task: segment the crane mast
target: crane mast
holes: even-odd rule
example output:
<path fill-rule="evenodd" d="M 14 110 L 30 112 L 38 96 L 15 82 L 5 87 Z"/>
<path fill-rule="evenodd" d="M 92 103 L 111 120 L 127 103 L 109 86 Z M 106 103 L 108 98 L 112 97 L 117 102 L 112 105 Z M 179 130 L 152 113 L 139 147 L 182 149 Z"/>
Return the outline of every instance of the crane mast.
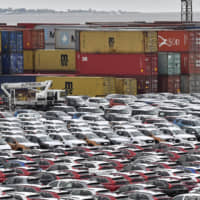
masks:
<path fill-rule="evenodd" d="M 187 22 L 189 23 L 193 21 L 193 15 L 192 0 L 181 0 L 181 21 L 183 22 Z"/>

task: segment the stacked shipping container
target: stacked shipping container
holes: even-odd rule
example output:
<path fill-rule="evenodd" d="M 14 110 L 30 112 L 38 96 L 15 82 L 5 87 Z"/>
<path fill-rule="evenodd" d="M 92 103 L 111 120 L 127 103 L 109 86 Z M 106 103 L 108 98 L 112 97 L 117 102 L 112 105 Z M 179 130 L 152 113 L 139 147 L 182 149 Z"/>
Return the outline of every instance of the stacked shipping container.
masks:
<path fill-rule="evenodd" d="M 21 31 L 2 31 L 1 34 L 1 55 L 2 73 L 5 74 L 14 74 L 23 73 L 23 68 L 24 70 L 23 63 L 23 32 Z"/>
<path fill-rule="evenodd" d="M 120 30 L 120 31 L 112 29 L 112 31 L 108 30 L 102 31 L 98 30 L 88 31 L 80 31 L 79 36 L 80 40 L 80 44 L 79 51 L 77 54 L 77 58 L 76 62 L 77 66 L 77 69 L 81 75 L 85 75 L 92 76 L 90 75 L 111 76 L 123 76 L 129 77 L 136 78 L 139 83 L 138 86 L 138 93 L 151 92 L 157 92 L 157 87 L 152 87 L 153 85 L 152 80 L 157 83 L 157 32 L 153 31 Z"/>
<path fill-rule="evenodd" d="M 189 39 L 189 47 L 185 53 L 182 53 L 181 58 L 181 92 L 186 93 L 193 93 L 200 92 L 200 31 L 188 31 Z"/>
<path fill-rule="evenodd" d="M 158 31 L 158 52 L 159 50 L 158 57 L 158 91 L 161 92 L 166 92 L 179 93 L 180 91 L 180 83 L 181 63 L 181 56 L 180 52 L 185 51 L 188 47 L 188 36 L 187 32 L 183 31 Z"/>
<path fill-rule="evenodd" d="M 182 92 L 199 92 L 200 90 L 200 32 L 188 30 L 173 30 L 174 26 L 171 30 L 164 29 L 159 31 L 153 29 L 137 29 L 138 24 L 130 24 L 123 27 L 113 28 L 107 26 L 107 29 L 102 25 L 90 25 L 39 24 L 25 24 L 23 29 L 14 27 L 1 28 L 2 39 L 1 40 L 1 49 L 2 69 L 3 74 L 13 74 L 26 72 L 37 73 L 42 73 L 69 74 L 73 74 L 74 81 L 80 80 L 85 83 L 87 79 L 99 81 L 93 76 L 112 77 L 116 77 L 115 82 L 116 88 L 115 92 L 124 93 L 135 94 L 135 88 L 129 89 L 136 84 L 134 79 L 137 79 L 137 93 L 162 92 L 171 92 L 176 93 L 180 92 L 180 87 Z M 85 78 L 79 80 L 76 76 L 85 76 Z M 155 23 L 155 29 L 159 24 Z M 142 27 L 141 23 L 138 27 Z M 150 27 L 154 25 L 150 24 Z"/>

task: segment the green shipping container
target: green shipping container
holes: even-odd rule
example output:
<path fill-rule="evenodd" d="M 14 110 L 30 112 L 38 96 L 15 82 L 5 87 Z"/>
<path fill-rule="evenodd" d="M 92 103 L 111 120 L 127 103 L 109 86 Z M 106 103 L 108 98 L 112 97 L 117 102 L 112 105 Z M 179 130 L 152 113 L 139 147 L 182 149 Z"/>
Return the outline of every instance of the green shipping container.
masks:
<path fill-rule="evenodd" d="M 180 53 L 171 53 L 165 52 L 167 53 L 161 52 L 163 53 L 158 53 L 158 74 L 161 75 L 180 75 L 181 71 L 181 60 Z"/>

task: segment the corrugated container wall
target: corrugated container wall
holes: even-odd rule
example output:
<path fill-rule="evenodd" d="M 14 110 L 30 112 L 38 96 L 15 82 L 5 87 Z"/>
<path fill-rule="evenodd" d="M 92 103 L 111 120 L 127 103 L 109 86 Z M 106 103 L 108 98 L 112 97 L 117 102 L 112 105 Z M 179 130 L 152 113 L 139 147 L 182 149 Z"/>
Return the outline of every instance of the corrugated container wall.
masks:
<path fill-rule="evenodd" d="M 2 31 L 1 34 L 2 38 L 1 36 L 2 49 L 2 53 L 22 53 L 23 51 L 23 32 L 19 31 Z"/>
<path fill-rule="evenodd" d="M 25 82 L 35 82 L 36 79 L 35 76 L 14 76 L 2 75 L 0 79 L 0 93 L 2 93 L 1 88 L 1 84 L 4 83 L 10 83 Z"/>
<path fill-rule="evenodd" d="M 2 73 L 2 55 L 0 55 L 0 76 Z"/>
<path fill-rule="evenodd" d="M 171 31 L 158 31 L 158 51 L 161 52 L 186 52 L 190 50 L 189 32 L 187 31 L 177 31 L 173 30 Z"/>
<path fill-rule="evenodd" d="M 115 78 L 115 81 L 116 93 L 123 94 L 137 95 L 137 80 L 133 78 Z"/>
<path fill-rule="evenodd" d="M 35 72 L 72 72 L 76 70 L 76 59 L 75 50 L 36 50 L 35 53 Z"/>
<path fill-rule="evenodd" d="M 180 93 L 180 76 L 175 76 L 177 75 L 171 76 L 160 75 L 159 77 L 158 75 L 158 92 L 165 92 L 176 93 Z"/>
<path fill-rule="evenodd" d="M 149 93 L 154 93 L 158 92 L 158 76 L 154 76 L 156 75 L 152 76 L 137 76 L 133 77 L 136 78 L 137 82 L 137 92 L 138 94 Z"/>
<path fill-rule="evenodd" d="M 158 38 L 157 32 L 151 31 L 147 31 L 149 32 L 144 32 L 145 40 L 145 51 L 146 53 L 157 52 L 158 50 L 157 42 L 158 42 L 157 36 Z"/>
<path fill-rule="evenodd" d="M 181 56 L 181 74 L 200 74 L 200 55 L 197 51 L 197 53 L 193 52 L 189 53 L 182 53 Z"/>
<path fill-rule="evenodd" d="M 0 53 L 2 53 L 2 33 L 0 31 Z"/>
<path fill-rule="evenodd" d="M 50 47 L 53 49 L 55 49 L 55 26 L 53 25 L 38 25 L 34 27 L 35 30 L 42 29 L 44 30 L 44 35 L 45 45 L 45 49 L 50 49 Z"/>
<path fill-rule="evenodd" d="M 200 31 L 198 30 L 194 30 L 196 31 L 189 31 L 189 35 L 190 47 L 189 51 L 193 53 L 195 52 L 199 52 L 200 48 Z"/>
<path fill-rule="evenodd" d="M 83 54 L 77 53 L 76 58 L 77 69 L 81 75 L 100 75 L 104 76 L 108 75 L 113 76 L 117 75 L 120 76 L 144 75 L 157 75 L 158 71 L 157 62 L 157 54 Z"/>
<path fill-rule="evenodd" d="M 83 53 L 137 53 L 152 52 L 156 52 L 157 50 L 157 41 L 156 37 L 153 37 L 157 34 L 155 33 L 148 34 L 151 36 L 149 39 L 147 32 L 137 31 L 80 31 L 80 52 Z M 152 37 L 155 38 L 151 40 Z"/>
<path fill-rule="evenodd" d="M 56 29 L 55 34 L 56 34 L 55 39 L 55 48 L 58 49 L 78 49 L 79 47 L 79 32 L 74 30 L 64 29 Z"/>
<path fill-rule="evenodd" d="M 161 75 L 180 75 L 181 69 L 181 62 L 180 53 L 169 53 L 161 52 L 163 53 L 158 53 L 158 74 Z"/>
<path fill-rule="evenodd" d="M 181 75 L 181 92 L 184 93 L 200 93 L 200 75 L 196 75 L 194 74 L 192 75 Z"/>
<path fill-rule="evenodd" d="M 2 70 L 3 74 L 14 74 L 23 73 L 23 64 L 24 62 L 23 57 L 23 53 L 14 53 L 10 54 L 2 54 Z"/>
<path fill-rule="evenodd" d="M 31 73 L 35 71 L 34 67 L 35 65 L 34 63 L 35 59 L 34 54 L 35 56 L 35 52 L 31 50 L 24 50 L 24 72 L 31 72 Z"/>
<path fill-rule="evenodd" d="M 24 30 L 23 33 L 23 44 L 24 50 L 29 50 L 40 49 L 44 49 L 44 30 Z"/>
<path fill-rule="evenodd" d="M 68 77 L 64 76 L 66 77 L 37 77 L 36 79 L 38 82 L 48 80 L 53 80 L 52 90 L 53 89 L 65 89 L 67 94 L 70 95 L 79 95 L 98 96 L 106 96 L 106 95 L 111 93 L 115 93 L 115 82 L 114 78 L 110 77 L 107 78 L 103 77 Z"/>

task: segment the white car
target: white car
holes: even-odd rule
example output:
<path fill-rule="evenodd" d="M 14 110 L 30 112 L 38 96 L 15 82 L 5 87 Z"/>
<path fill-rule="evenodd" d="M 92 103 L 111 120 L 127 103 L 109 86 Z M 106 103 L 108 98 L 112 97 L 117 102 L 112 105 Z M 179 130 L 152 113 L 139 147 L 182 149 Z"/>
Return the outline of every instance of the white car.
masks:
<path fill-rule="evenodd" d="M 64 146 L 72 147 L 75 146 L 85 146 L 88 144 L 85 141 L 78 139 L 74 136 L 69 133 L 63 132 L 59 132 L 61 133 L 50 133 L 49 135 L 54 141 L 57 140 L 63 143 Z"/>
<path fill-rule="evenodd" d="M 11 149 L 10 145 L 6 144 L 8 143 L 6 142 L 5 141 L 1 136 L 0 138 L 0 150 L 2 151 L 7 150 L 11 150 Z"/>
<path fill-rule="evenodd" d="M 173 136 L 175 141 L 175 142 L 179 143 L 177 142 L 197 142 L 197 140 L 195 136 L 194 135 L 185 133 L 183 130 L 178 127 L 169 127 L 165 128 L 160 128 L 160 131 L 167 135 Z"/>
<path fill-rule="evenodd" d="M 22 145 L 29 148 L 39 148 L 39 145 L 35 143 L 31 142 L 24 137 L 25 136 L 19 135 L 13 135 L 5 136 L 6 135 L 2 136 L 5 140 L 7 142 L 12 144 L 16 144 L 16 142 L 17 142 Z"/>
<path fill-rule="evenodd" d="M 89 106 L 96 107 L 104 109 L 110 106 L 108 105 L 110 104 L 108 100 L 102 97 L 91 97 L 86 100 L 86 104 Z"/>
<path fill-rule="evenodd" d="M 146 136 L 144 135 L 139 131 L 135 128 L 136 129 L 131 128 L 133 129 L 118 129 L 116 132 L 117 135 L 122 136 L 129 138 L 129 139 L 132 143 L 137 144 L 143 146 L 151 146 L 155 144 L 154 138 L 153 140 L 152 137 Z"/>

